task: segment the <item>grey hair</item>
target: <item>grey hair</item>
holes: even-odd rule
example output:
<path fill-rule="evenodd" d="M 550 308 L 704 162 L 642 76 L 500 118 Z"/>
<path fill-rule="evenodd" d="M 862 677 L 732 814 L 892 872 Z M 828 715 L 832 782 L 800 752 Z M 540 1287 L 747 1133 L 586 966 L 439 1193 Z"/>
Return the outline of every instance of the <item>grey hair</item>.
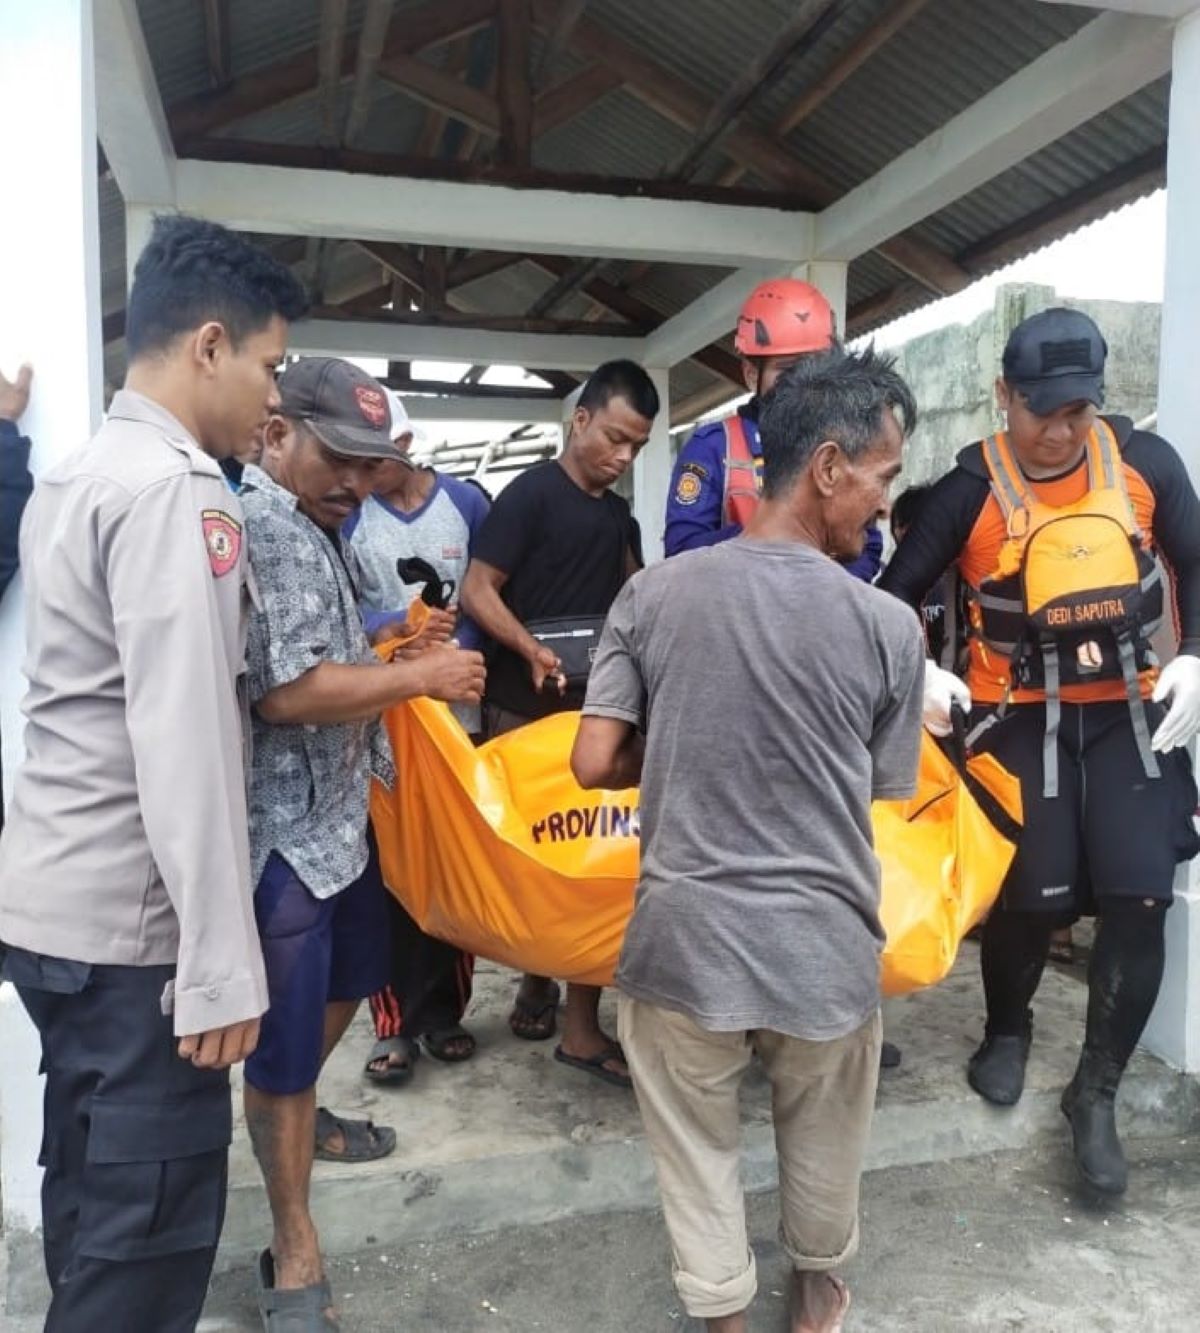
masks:
<path fill-rule="evenodd" d="M 900 417 L 903 433 L 908 436 L 916 425 L 917 407 L 910 388 L 895 369 L 895 359 L 868 347 L 859 353 L 838 351 L 803 357 L 785 370 L 764 400 L 759 422 L 763 456 L 763 496 L 770 498 L 787 492 L 799 477 L 822 442 L 835 441 L 850 460 L 855 459 L 879 443 L 886 408 L 894 409 Z"/>

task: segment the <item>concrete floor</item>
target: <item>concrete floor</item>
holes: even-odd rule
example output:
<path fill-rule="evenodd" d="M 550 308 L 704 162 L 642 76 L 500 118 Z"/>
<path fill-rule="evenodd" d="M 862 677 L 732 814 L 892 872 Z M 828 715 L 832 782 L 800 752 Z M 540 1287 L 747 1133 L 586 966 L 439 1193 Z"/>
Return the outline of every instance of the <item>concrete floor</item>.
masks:
<path fill-rule="evenodd" d="M 854 1295 L 847 1333 L 1179 1333 L 1197 1326 L 1200 1293 L 1200 1162 L 1199 1139 L 1139 1142 L 1129 1194 L 1120 1205 L 1103 1209 L 1078 1197 L 1067 1151 L 1013 1153 L 870 1173 L 864 1182 L 862 1251 L 846 1272 Z M 345 1333 L 535 1330 L 557 1333 L 677 1333 L 701 1327 L 688 1321 L 672 1292 L 666 1236 L 657 1212 L 645 1210 L 505 1230 L 487 1237 L 450 1237 L 398 1247 L 376 1244 L 330 1265 Z M 787 1265 L 774 1238 L 777 1200 L 773 1192 L 752 1198 L 748 1212 L 759 1268 L 759 1294 L 751 1320 L 752 1333 L 784 1333 Z M 200 1333 L 250 1333 L 258 1328 L 248 1270 L 239 1269 L 217 1278 Z"/>
<path fill-rule="evenodd" d="M 593 1333 L 685 1327 L 672 1296 L 654 1179 L 632 1096 L 553 1062 L 553 1044 L 516 1041 L 505 1022 L 516 978 L 482 963 L 468 1024 L 481 1043 L 475 1060 L 452 1067 L 424 1058 L 407 1088 L 381 1090 L 361 1078 L 373 1034 L 362 1014 L 331 1061 L 321 1084 L 321 1100 L 335 1110 L 396 1126 L 400 1145 L 392 1158 L 359 1166 L 317 1164 L 312 1204 L 350 1333 L 439 1327 L 450 1331 L 521 1326 Z M 982 1027 L 977 948 L 968 942 L 953 974 L 937 988 L 889 1004 L 885 1027 L 904 1052 L 903 1066 L 883 1075 L 868 1161 L 864 1253 L 855 1267 L 857 1327 L 927 1333 L 942 1329 L 1174 1329 L 1196 1321 L 1104 1322 L 1102 1295 L 1135 1281 L 1143 1307 L 1182 1300 L 1200 1276 L 1186 1258 L 1200 1239 L 1200 1203 L 1190 1203 L 1200 1170 L 1187 1143 L 1200 1125 L 1200 1086 L 1139 1053 L 1123 1087 L 1119 1111 L 1125 1135 L 1158 1140 L 1123 1209 L 1089 1222 L 1073 1199 L 1065 1129 L 1056 1101 L 1075 1064 L 1085 996 L 1081 968 L 1048 970 L 1035 1006 L 1035 1036 L 1025 1098 L 1010 1111 L 989 1107 L 967 1088 L 962 1070 Z M 239 1122 L 232 1155 L 229 1207 L 208 1329 L 253 1329 L 252 1256 L 269 1238 L 269 1221 L 255 1164 Z M 753 1068 L 744 1083 L 744 1168 L 756 1241 L 764 1260 L 758 1331 L 779 1327 L 780 1256 L 772 1243 L 774 1166 L 765 1081 Z M 10 1238 L 8 1333 L 29 1333 L 44 1289 L 34 1237 Z M 1159 1252 L 1171 1257 L 1177 1282 L 1155 1267 L 1143 1281 L 1140 1263 Z M 603 1014 L 612 1026 L 612 995 L 606 995 Z"/>

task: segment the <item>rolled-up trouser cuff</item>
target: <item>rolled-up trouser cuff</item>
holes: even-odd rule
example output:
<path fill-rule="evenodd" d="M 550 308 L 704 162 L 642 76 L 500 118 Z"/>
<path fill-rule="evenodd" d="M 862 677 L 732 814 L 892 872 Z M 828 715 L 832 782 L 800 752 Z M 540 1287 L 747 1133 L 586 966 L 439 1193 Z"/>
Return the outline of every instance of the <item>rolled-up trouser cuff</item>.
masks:
<path fill-rule="evenodd" d="M 846 1263 L 855 1256 L 859 1248 L 859 1225 L 855 1218 L 849 1240 L 840 1252 L 831 1256 L 813 1256 L 804 1254 L 791 1244 L 782 1224 L 779 1229 L 779 1239 L 796 1271 L 830 1271 Z"/>
<path fill-rule="evenodd" d="M 673 1275 L 676 1290 L 689 1316 L 704 1319 L 718 1318 L 738 1313 L 747 1308 L 753 1300 L 757 1290 L 756 1262 L 752 1252 L 747 1251 L 747 1267 L 740 1273 L 720 1283 L 709 1282 L 677 1268 Z"/>

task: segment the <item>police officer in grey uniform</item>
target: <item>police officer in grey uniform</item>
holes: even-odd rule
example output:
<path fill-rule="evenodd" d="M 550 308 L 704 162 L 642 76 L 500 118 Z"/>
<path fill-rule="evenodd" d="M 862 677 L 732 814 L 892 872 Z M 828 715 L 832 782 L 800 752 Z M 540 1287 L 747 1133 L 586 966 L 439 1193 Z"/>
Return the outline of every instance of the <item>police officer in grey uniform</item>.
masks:
<path fill-rule="evenodd" d="M 287 321 L 303 312 L 305 293 L 289 271 L 219 226 L 183 217 L 160 218 L 136 269 L 127 315 L 128 376 L 94 439 L 42 477 L 26 512 L 20 544 L 27 599 L 26 750 L 0 846 L 0 975 L 14 983 L 41 1036 L 45 1077 L 43 1245 L 53 1295 L 46 1326 L 50 1333 L 193 1330 L 199 1317 L 223 1219 L 231 1109 L 228 1068 L 252 1051 L 268 996 L 251 898 L 239 675 L 244 668 L 246 558 L 241 507 L 224 482 L 217 460 L 244 444 L 279 402 L 273 374 L 286 346 Z"/>

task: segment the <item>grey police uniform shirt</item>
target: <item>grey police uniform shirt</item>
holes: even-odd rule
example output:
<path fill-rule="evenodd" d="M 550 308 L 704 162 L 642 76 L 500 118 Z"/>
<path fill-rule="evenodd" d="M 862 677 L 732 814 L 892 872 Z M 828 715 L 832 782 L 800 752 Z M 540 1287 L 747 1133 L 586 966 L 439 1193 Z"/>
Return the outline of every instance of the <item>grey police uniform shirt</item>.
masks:
<path fill-rule="evenodd" d="M 315 898 L 330 898 L 360 877 L 366 867 L 369 787 L 373 767 L 387 782 L 392 779 L 390 748 L 378 721 L 317 725 L 269 724 L 253 713 L 250 788 L 251 872 L 257 884 L 272 850 L 283 858 Z M 297 509 L 297 497 L 254 465 L 244 471 L 242 493 L 256 601 L 250 620 L 248 662 L 251 703 L 257 704 L 271 690 L 288 685 L 322 662 L 381 665 L 366 639 L 358 610 L 359 582 L 354 556 L 338 534 L 327 534 Z"/>
<path fill-rule="evenodd" d="M 648 725 L 641 798 L 641 869 L 635 907 L 615 977 L 618 988 L 640 1000 L 684 1013 L 713 1032 L 765 1029 L 807 1039 L 830 1040 L 854 1031 L 873 1014 L 879 998 L 879 868 L 872 844 L 871 799 L 906 797 L 914 792 L 921 729 L 924 652 L 919 622 L 906 607 L 807 546 L 738 539 L 654 565 L 628 582 L 610 611 L 589 683 L 583 714 Z"/>
<path fill-rule="evenodd" d="M 14 777 L 12 802 L 0 844 L 0 941 L 16 949 L 91 964 L 145 966 L 175 964 L 174 1026 L 182 1036 L 258 1017 L 267 1007 L 265 976 L 251 900 L 240 676 L 244 668 L 245 545 L 241 504 L 229 491 L 218 465 L 167 410 L 142 395 L 124 389 L 114 396 L 107 420 L 89 443 L 40 478 L 21 527 L 21 558 L 26 594 L 26 757 Z"/>

